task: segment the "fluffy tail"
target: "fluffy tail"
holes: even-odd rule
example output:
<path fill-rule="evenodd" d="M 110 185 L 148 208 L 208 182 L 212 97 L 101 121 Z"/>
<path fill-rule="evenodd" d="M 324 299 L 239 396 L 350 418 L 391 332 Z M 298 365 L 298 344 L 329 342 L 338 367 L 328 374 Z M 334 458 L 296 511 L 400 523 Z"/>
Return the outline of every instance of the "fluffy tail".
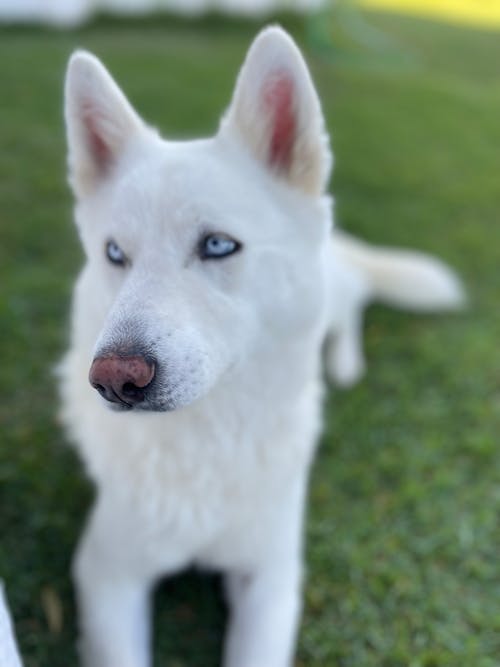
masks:
<path fill-rule="evenodd" d="M 341 386 L 350 386 L 360 379 L 365 369 L 362 335 L 363 310 L 370 301 L 378 301 L 394 306 L 418 312 L 432 312 L 458 309 L 465 303 L 465 294 L 461 282 L 455 273 L 441 261 L 428 255 L 412 251 L 374 247 L 336 230 L 333 237 L 330 271 L 330 300 L 328 330 L 325 353 L 327 374 L 334 383 Z"/>
<path fill-rule="evenodd" d="M 429 255 L 414 251 L 371 246 L 337 230 L 334 235 L 334 245 L 336 253 L 349 265 L 357 268 L 365 277 L 369 286 L 371 299 L 394 306 L 420 312 L 429 312 L 458 309 L 465 304 L 465 293 L 460 279 L 448 266 L 438 259 Z"/>

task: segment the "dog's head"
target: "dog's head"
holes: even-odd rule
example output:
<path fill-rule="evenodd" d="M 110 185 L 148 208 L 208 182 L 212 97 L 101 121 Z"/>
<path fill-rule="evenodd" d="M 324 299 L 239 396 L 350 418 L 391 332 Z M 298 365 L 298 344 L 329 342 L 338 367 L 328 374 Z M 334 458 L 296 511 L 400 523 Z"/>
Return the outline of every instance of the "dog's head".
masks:
<path fill-rule="evenodd" d="M 253 43 L 239 76 L 232 102 L 214 139 L 184 142 L 166 142 L 140 119 L 102 64 L 89 53 L 78 52 L 70 59 L 66 83 L 66 109 L 70 181 L 77 200 L 76 218 L 88 261 L 76 292 L 80 334 L 95 347 L 89 380 L 116 409 L 168 410 L 188 404 L 208 391 L 224 375 L 265 348 L 268 354 L 317 329 L 323 302 L 322 258 L 329 225 L 329 205 L 323 193 L 332 163 L 319 102 L 302 56 L 289 36 L 279 28 L 266 28 Z"/>

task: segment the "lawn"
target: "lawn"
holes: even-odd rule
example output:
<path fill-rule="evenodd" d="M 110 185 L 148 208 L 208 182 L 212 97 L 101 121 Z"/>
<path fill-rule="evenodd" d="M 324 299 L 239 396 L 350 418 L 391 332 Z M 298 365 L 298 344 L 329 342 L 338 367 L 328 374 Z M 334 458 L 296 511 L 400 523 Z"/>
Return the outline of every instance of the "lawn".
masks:
<path fill-rule="evenodd" d="M 498 667 L 500 659 L 500 447 L 500 116 L 500 34 L 380 13 L 339 12 L 317 21 L 284 20 L 303 47 L 320 91 L 337 158 L 333 183 L 338 223 L 372 242 L 409 245 L 438 254 L 461 271 L 471 300 L 466 313 L 436 317 L 415 316 L 374 306 L 367 314 L 366 339 L 368 377 L 353 390 L 328 394 L 325 430 L 313 475 L 307 529 L 308 575 L 297 665 L 307 667 Z M 65 182 L 65 148 L 61 108 L 61 85 L 66 60 L 74 46 L 86 46 L 105 60 L 142 114 L 173 137 L 212 133 L 230 94 L 237 68 L 258 25 L 214 20 L 189 23 L 159 18 L 132 23 L 102 20 L 73 33 L 19 29 L 0 29 L 0 346 L 0 574 L 6 584 L 26 667 L 70 667 L 76 664 L 74 606 L 69 575 L 71 556 L 93 493 L 56 423 L 57 399 L 52 369 L 65 346 L 71 283 L 83 261 L 71 219 L 71 201 Z M 225 614 L 217 578 L 191 572 L 161 586 L 155 599 L 155 665 L 206 667 L 217 665 Z"/>

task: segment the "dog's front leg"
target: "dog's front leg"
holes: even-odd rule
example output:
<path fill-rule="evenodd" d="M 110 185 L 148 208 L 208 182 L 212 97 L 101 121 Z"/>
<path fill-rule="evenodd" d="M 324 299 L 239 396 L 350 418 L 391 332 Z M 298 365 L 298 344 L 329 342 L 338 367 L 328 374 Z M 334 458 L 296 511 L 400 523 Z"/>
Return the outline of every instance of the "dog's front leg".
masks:
<path fill-rule="evenodd" d="M 77 592 L 80 622 L 80 647 L 83 665 L 87 667 L 148 667 L 150 663 L 150 593 L 152 581 L 132 566 L 129 547 L 134 535 L 129 534 L 129 544 L 118 537 L 112 525 L 108 525 L 95 512 L 79 546 L 73 570 Z"/>
<path fill-rule="evenodd" d="M 226 643 L 224 667 L 288 667 L 292 665 L 295 642 L 301 606 L 301 578 L 300 565 L 296 558 L 287 562 L 276 562 L 247 575 L 237 574 L 228 575 L 227 585 L 231 609 L 231 615 Z"/>
<path fill-rule="evenodd" d="M 279 498 L 274 497 L 274 506 L 265 516 L 259 515 L 258 538 L 255 543 L 255 564 L 245 572 L 235 571 L 226 576 L 227 591 L 230 608 L 230 619 L 225 648 L 224 667 L 292 667 L 295 644 L 301 609 L 302 559 L 302 532 L 305 480 L 301 477 L 296 484 L 290 484 L 285 492 L 281 492 Z"/>

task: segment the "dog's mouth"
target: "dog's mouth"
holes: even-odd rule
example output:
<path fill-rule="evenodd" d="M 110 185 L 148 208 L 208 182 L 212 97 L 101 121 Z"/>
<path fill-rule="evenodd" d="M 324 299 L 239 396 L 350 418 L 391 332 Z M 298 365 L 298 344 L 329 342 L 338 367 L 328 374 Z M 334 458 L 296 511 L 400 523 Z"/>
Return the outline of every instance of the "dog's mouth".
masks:
<path fill-rule="evenodd" d="M 118 396 L 117 392 L 112 392 L 113 397 L 109 398 L 106 394 L 106 390 L 100 385 L 93 385 L 98 392 L 106 401 L 108 407 L 114 411 L 120 412 L 125 411 L 130 411 L 134 409 L 134 405 L 127 402 Z"/>
<path fill-rule="evenodd" d="M 156 386 L 150 386 L 154 383 L 150 383 L 140 390 L 140 391 L 133 387 L 127 388 L 126 386 L 120 395 L 114 391 L 110 391 L 100 386 L 93 386 L 105 400 L 105 405 L 111 410 L 115 412 L 136 412 L 140 413 L 155 412 L 171 412 L 179 407 L 178 402 L 171 397 L 165 397 L 158 395 Z M 127 393 L 132 396 L 132 400 L 126 400 Z"/>
<path fill-rule="evenodd" d="M 175 410 L 177 406 L 176 402 L 168 398 L 164 399 L 150 394 L 155 392 L 153 387 L 148 394 L 147 392 L 149 385 L 148 384 L 141 393 L 137 392 L 130 388 L 130 393 L 133 393 L 133 400 L 127 400 L 122 396 L 113 391 L 111 392 L 99 386 L 94 387 L 105 400 L 106 407 L 115 412 L 167 412 Z"/>
<path fill-rule="evenodd" d="M 134 405 L 121 400 L 114 402 L 106 400 L 107 407 L 114 412 L 134 412 L 138 413 L 159 412 L 170 412 L 176 409 L 176 405 L 172 401 L 153 400 L 147 399 L 139 403 Z"/>

